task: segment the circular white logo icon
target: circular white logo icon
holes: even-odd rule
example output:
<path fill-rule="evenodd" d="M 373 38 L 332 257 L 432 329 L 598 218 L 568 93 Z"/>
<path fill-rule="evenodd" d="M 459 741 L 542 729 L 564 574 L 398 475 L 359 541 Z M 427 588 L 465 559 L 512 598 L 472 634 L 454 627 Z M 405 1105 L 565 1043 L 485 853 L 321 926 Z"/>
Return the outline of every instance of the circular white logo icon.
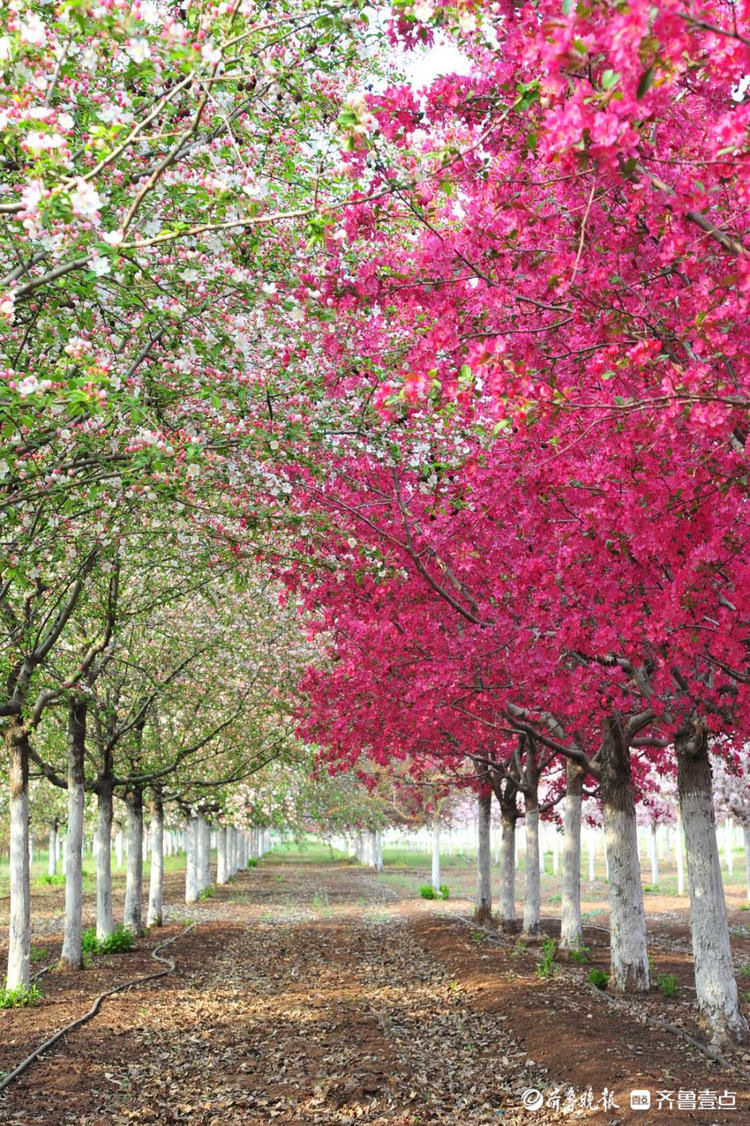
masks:
<path fill-rule="evenodd" d="M 544 1100 L 542 1092 L 535 1088 L 529 1088 L 524 1091 L 522 1097 L 522 1104 L 526 1110 L 537 1110 L 542 1107 Z"/>

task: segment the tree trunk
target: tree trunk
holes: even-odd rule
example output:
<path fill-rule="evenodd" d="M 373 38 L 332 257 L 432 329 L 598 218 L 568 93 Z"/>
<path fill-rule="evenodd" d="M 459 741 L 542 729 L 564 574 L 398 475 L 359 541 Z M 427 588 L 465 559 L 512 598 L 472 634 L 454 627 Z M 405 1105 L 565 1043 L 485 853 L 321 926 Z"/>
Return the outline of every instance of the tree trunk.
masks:
<path fill-rule="evenodd" d="M 750 825 L 743 825 L 743 835 L 745 858 L 746 880 L 746 895 L 749 903 L 750 901 Z"/>
<path fill-rule="evenodd" d="M 720 1042 L 731 1037 L 741 1039 L 748 1026 L 739 1009 L 728 927 L 717 838 L 707 732 L 699 721 L 692 719 L 685 722 L 678 731 L 675 740 L 678 764 L 678 787 L 681 816 L 685 835 L 690 903 L 691 934 L 694 959 L 695 982 L 698 1007 L 715 1040 Z"/>
<path fill-rule="evenodd" d="M 372 868 L 376 868 L 376 845 L 375 832 L 372 828 L 365 831 L 365 861 L 368 867 Z"/>
<path fill-rule="evenodd" d="M 539 933 L 540 923 L 540 871 L 539 814 L 538 807 L 533 806 L 525 810 L 526 861 L 525 868 L 525 891 L 523 925 L 524 934 L 535 935 Z"/>
<path fill-rule="evenodd" d="M 163 799 L 160 792 L 156 789 L 153 794 L 151 805 L 151 860 L 147 925 L 160 927 L 163 923 L 164 849 Z"/>
<path fill-rule="evenodd" d="M 9 852 L 10 884 L 9 947 L 6 984 L 9 989 L 28 988 L 30 979 L 30 949 L 31 945 L 30 910 L 30 874 L 28 844 L 29 832 L 28 789 L 29 759 L 28 737 L 19 718 L 14 716 L 9 718 L 5 733 L 5 740 L 9 766 L 10 839 Z"/>
<path fill-rule="evenodd" d="M 375 836 L 375 865 L 376 871 L 382 871 L 383 867 L 383 855 L 382 830 L 377 830 Z"/>
<path fill-rule="evenodd" d="M 638 847 L 634 794 L 630 766 L 629 750 L 616 721 L 609 720 L 606 727 L 602 752 L 601 792 L 604 812 L 605 844 L 609 873 L 609 892 L 611 948 L 611 985 L 614 990 L 632 993 L 649 991 L 650 985 L 647 939 Z"/>
<path fill-rule="evenodd" d="M 561 907 L 561 935 L 560 944 L 563 949 L 579 949 L 583 943 L 583 934 L 581 910 L 581 841 L 582 795 L 584 770 L 569 759 L 566 765 L 566 791 L 564 811 L 564 832 Z"/>
<path fill-rule="evenodd" d="M 217 884 L 222 885 L 226 884 L 228 880 L 227 847 L 227 827 L 220 827 L 217 833 Z"/>
<path fill-rule="evenodd" d="M 198 819 L 191 816 L 185 835 L 186 863 L 186 876 L 185 899 L 186 904 L 195 903 L 199 898 L 197 854 Z"/>
<path fill-rule="evenodd" d="M 595 883 L 595 862 L 596 840 L 595 830 L 590 828 L 587 835 L 588 845 L 589 883 Z"/>
<path fill-rule="evenodd" d="M 211 886 L 210 826 L 204 817 L 200 816 L 197 819 L 197 862 L 198 884 L 199 893 L 204 891 Z"/>
<path fill-rule="evenodd" d="M 67 833 L 64 936 L 60 964 L 62 970 L 80 970 L 82 966 L 82 882 L 83 830 L 85 804 L 85 748 L 87 704 L 81 698 L 75 698 L 70 702 L 68 720 L 68 758 L 67 781 L 68 808 Z"/>
<path fill-rule="evenodd" d="M 127 840 L 128 852 L 127 859 L 124 925 L 137 936 L 143 935 L 142 908 L 142 887 L 143 865 L 142 847 L 143 831 L 143 800 L 142 791 L 135 787 L 126 792 L 127 818 Z"/>
<path fill-rule="evenodd" d="M 659 865 L 657 847 L 657 827 L 655 823 L 652 823 L 649 828 L 649 855 L 651 871 L 651 882 L 653 887 L 657 886 L 659 882 Z"/>
<path fill-rule="evenodd" d="M 478 795 L 477 842 L 477 881 L 474 917 L 478 923 L 486 924 L 491 921 L 492 905 L 491 880 L 491 844 L 490 839 L 492 791 L 488 789 Z"/>
<path fill-rule="evenodd" d="M 432 852 L 431 877 L 432 887 L 437 894 L 440 889 L 440 828 L 438 824 L 434 824 L 432 831 Z"/>
<path fill-rule="evenodd" d="M 54 876 L 57 874 L 57 849 L 58 823 L 56 819 L 51 822 L 49 830 L 48 863 L 48 876 Z"/>
<path fill-rule="evenodd" d="M 685 895 L 685 889 L 684 864 L 683 841 L 683 830 L 681 817 L 678 814 L 676 826 L 675 839 L 675 860 L 677 872 L 677 891 L 678 895 Z"/>
<path fill-rule="evenodd" d="M 729 816 L 724 823 L 724 835 L 725 857 L 728 877 L 733 876 L 733 824 L 732 820 Z"/>
<path fill-rule="evenodd" d="M 515 893 L 515 844 L 517 812 L 514 803 L 512 812 L 507 806 L 501 809 L 500 885 L 499 902 L 499 912 L 500 924 L 503 930 L 513 930 L 516 920 Z"/>
<path fill-rule="evenodd" d="M 538 935 L 540 928 L 541 891 L 540 872 L 540 860 L 543 866 L 543 852 L 540 848 L 540 828 L 538 794 L 538 769 L 534 739 L 528 738 L 526 742 L 525 751 L 524 774 L 525 784 L 524 795 L 526 850 L 525 891 L 523 925 L 523 932 L 528 935 Z"/>
<path fill-rule="evenodd" d="M 100 781 L 97 794 L 98 808 L 97 834 L 96 891 L 96 932 L 98 940 L 104 940 L 112 935 L 114 926 L 112 895 L 111 860 L 111 840 L 113 817 L 113 792 L 111 783 L 106 780 Z"/>

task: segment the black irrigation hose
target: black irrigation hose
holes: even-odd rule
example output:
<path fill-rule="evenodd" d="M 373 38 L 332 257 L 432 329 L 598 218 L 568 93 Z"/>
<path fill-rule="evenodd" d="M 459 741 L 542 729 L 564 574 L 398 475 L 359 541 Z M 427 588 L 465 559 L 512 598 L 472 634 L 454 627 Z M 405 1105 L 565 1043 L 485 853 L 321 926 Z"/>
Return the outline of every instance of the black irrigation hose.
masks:
<path fill-rule="evenodd" d="M 671 1022 L 644 1014 L 645 1023 L 661 1030 L 669 1032 L 680 1037 L 712 1061 L 733 1072 L 740 1075 L 746 1080 L 750 1080 L 750 1073 L 738 1067 L 710 1045 L 705 1045 Z M 631 1015 L 631 1011 L 626 1001 L 609 994 L 590 983 L 586 983 L 590 989 L 600 1000 L 619 1008 Z"/>
<path fill-rule="evenodd" d="M 145 976 L 127 981 L 101 993 L 95 998 L 90 1009 L 82 1016 L 64 1026 L 37 1048 L 0 1081 L 0 1091 L 4 1090 L 24 1072 L 41 1054 L 51 1048 L 67 1033 L 91 1019 L 98 1011 L 104 999 L 123 990 L 155 980 L 174 972 L 176 967 L 173 959 L 160 957 L 158 951 L 183 937 L 198 924 L 194 921 L 180 933 L 161 943 L 151 951 L 151 957 L 164 964 L 166 968 Z M 48 967 L 35 976 L 39 976 L 47 971 Z"/>

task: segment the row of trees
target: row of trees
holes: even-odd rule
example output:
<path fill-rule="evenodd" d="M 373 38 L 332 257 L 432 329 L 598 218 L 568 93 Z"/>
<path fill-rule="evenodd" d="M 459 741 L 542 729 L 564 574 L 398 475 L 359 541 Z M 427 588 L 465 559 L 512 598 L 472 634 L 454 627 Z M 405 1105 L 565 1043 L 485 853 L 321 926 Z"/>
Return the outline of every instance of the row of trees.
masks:
<path fill-rule="evenodd" d="M 253 764 L 278 727 L 276 686 L 253 697 L 252 650 L 264 590 L 282 577 L 310 617 L 312 642 L 282 627 L 285 670 L 310 665 L 298 731 L 321 745 L 332 769 L 398 766 L 415 784 L 475 786 L 487 809 L 493 791 L 504 817 L 508 872 L 517 795 L 524 794 L 528 834 L 544 811 L 539 778 L 564 806 L 571 857 L 576 853 L 583 793 L 601 798 L 610 864 L 613 985 L 646 990 L 649 976 L 634 814 L 653 777 L 676 775 L 687 848 L 698 1003 L 716 1035 L 742 1034 L 716 850 L 709 745 L 735 768 L 748 717 L 747 427 L 748 347 L 747 38 L 741 30 L 745 7 L 709 3 L 697 18 L 674 0 L 615 8 L 558 3 L 402 4 L 369 28 L 364 7 L 302 1 L 271 8 L 203 0 L 165 11 L 148 4 L 81 11 L 3 4 L 1 132 L 7 182 L 0 240 L 4 453 L 2 480 L 3 723 L 9 766 L 11 838 L 11 981 L 25 981 L 28 944 L 27 782 L 29 765 L 68 788 L 73 842 L 87 785 L 101 797 L 104 840 L 109 789 L 122 791 L 136 825 L 145 787 L 195 788 L 194 755 L 211 745 L 220 785 L 239 780 L 233 740 L 244 716 L 259 713 L 257 732 L 241 734 Z M 418 96 L 384 56 L 387 41 L 405 50 L 449 35 L 468 73 L 435 80 Z M 572 886 L 564 908 L 566 941 L 580 940 Z M 129 620 L 157 638 L 150 667 Z M 99 757 L 86 779 L 89 710 Z M 235 575 L 248 585 L 228 610 Z M 200 650 L 177 650 L 184 630 Z M 136 679 L 118 688 L 124 664 Z"/>
<path fill-rule="evenodd" d="M 295 545 L 306 558 L 287 572 L 330 652 L 331 667 L 312 669 L 306 681 L 311 710 L 300 726 L 338 767 L 352 767 L 361 753 L 455 776 L 471 773 L 486 804 L 491 790 L 501 807 L 509 888 L 513 829 L 521 794 L 533 853 L 541 782 L 565 808 L 566 846 L 563 943 L 580 942 L 579 892 L 581 795 L 595 792 L 601 802 L 609 857 L 613 984 L 635 993 L 650 988 L 647 941 L 636 840 L 636 808 L 667 776 L 675 776 L 686 843 L 698 1006 L 716 1036 L 743 1035 L 717 851 L 709 749 L 738 774 L 748 719 L 747 426 L 748 391 L 747 184 L 743 172 L 748 136 L 748 44 L 732 14 L 717 3 L 696 19 L 671 2 L 622 8 L 507 4 L 461 14 L 456 34 L 468 74 L 434 81 L 421 98 L 402 84 L 366 96 L 361 111 L 376 118 L 372 133 L 354 131 L 347 164 L 357 189 L 384 192 L 349 208 L 339 241 L 316 278 L 316 289 L 338 312 L 334 328 L 316 322 L 313 300 L 298 369 L 322 365 L 328 386 L 351 420 L 347 443 L 309 444 L 289 455 L 287 474 L 298 508 L 318 531 Z M 411 44 L 453 24 L 453 7 L 428 4 L 397 19 L 394 34 Z M 538 920 L 538 887 L 527 891 L 527 926 Z M 373 403 L 380 414 L 377 426 L 359 424 Z"/>

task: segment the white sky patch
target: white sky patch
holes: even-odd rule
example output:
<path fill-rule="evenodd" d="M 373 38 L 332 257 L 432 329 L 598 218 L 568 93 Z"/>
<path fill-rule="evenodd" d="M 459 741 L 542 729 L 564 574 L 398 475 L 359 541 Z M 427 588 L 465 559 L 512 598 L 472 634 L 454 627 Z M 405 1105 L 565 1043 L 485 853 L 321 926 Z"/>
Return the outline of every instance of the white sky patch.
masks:
<path fill-rule="evenodd" d="M 459 51 L 455 44 L 437 41 L 431 48 L 410 52 L 404 59 L 404 71 L 407 82 L 415 89 L 419 89 L 429 84 L 438 77 L 452 74 L 467 75 L 471 72 L 471 61 Z"/>

